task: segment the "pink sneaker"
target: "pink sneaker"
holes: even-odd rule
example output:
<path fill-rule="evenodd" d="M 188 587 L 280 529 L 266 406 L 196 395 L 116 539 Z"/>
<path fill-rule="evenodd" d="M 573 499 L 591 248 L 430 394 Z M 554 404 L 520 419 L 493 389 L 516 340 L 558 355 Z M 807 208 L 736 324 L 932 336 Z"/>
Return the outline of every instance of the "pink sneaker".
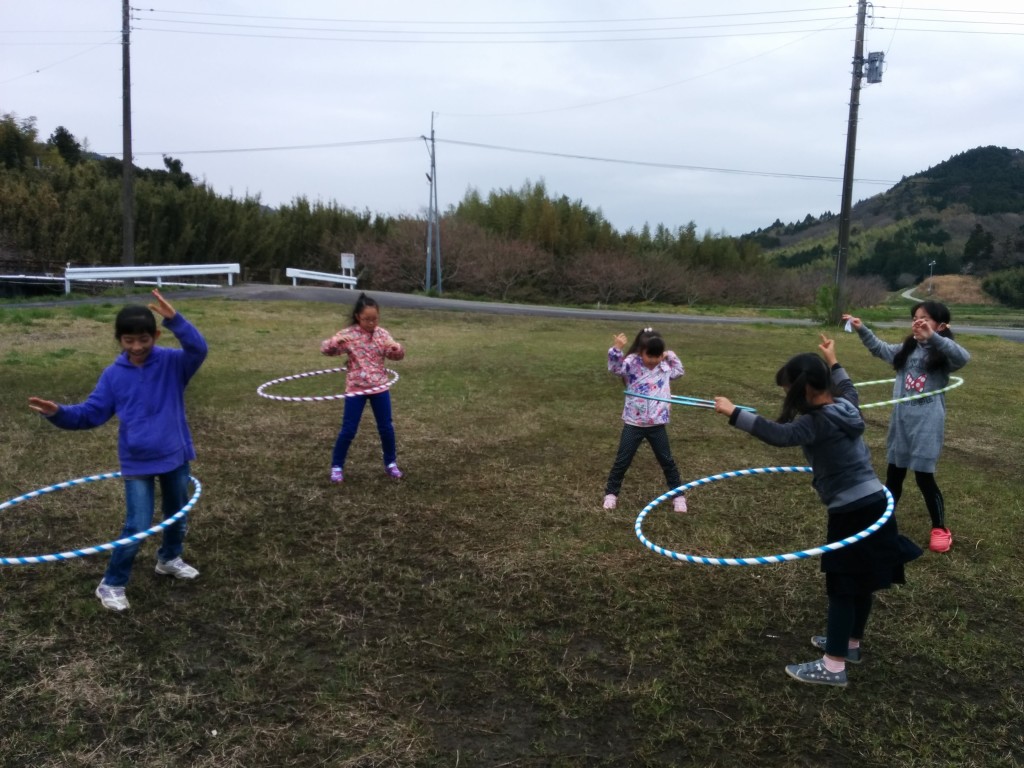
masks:
<path fill-rule="evenodd" d="M 939 553 L 944 553 L 949 551 L 952 545 L 952 534 L 948 529 L 938 528 L 931 529 L 929 548 L 933 551 Z"/>
<path fill-rule="evenodd" d="M 615 509 L 617 505 L 617 496 L 614 494 L 608 494 L 604 497 L 603 504 L 603 508 L 607 510 Z"/>
<path fill-rule="evenodd" d="M 688 511 L 687 504 L 685 496 L 675 496 L 673 502 L 673 508 L 675 512 L 680 513 L 685 513 Z"/>
<path fill-rule="evenodd" d="M 335 466 L 331 468 L 330 475 L 330 482 L 335 484 L 339 484 L 344 481 L 343 468 Z"/>
<path fill-rule="evenodd" d="M 396 479 L 400 479 L 405 475 L 394 462 L 387 465 L 385 469 L 386 474 L 390 477 Z"/>

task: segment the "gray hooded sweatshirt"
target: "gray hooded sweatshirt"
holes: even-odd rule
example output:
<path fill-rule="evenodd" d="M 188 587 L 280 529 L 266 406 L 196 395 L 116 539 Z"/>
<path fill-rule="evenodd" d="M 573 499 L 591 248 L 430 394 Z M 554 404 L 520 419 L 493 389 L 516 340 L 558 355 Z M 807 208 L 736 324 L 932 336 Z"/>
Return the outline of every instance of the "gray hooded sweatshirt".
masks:
<path fill-rule="evenodd" d="M 813 471 L 813 486 L 824 504 L 831 510 L 845 506 L 884 490 L 873 468 L 869 451 L 863 439 L 865 424 L 857 406 L 859 396 L 846 371 L 837 365 L 832 370 L 833 383 L 840 393 L 833 403 L 815 409 L 787 423 L 772 421 L 748 411 L 736 409 L 730 419 L 730 423 L 768 444 L 778 447 L 800 446 Z"/>

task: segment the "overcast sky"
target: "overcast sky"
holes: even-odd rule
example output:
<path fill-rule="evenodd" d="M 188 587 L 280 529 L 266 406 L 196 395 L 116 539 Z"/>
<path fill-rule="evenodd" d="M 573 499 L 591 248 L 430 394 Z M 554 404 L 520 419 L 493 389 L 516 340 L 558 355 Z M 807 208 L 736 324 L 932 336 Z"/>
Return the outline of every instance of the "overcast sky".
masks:
<path fill-rule="evenodd" d="M 174 155 L 194 177 L 226 196 L 258 195 L 269 206 L 285 204 L 300 196 L 376 213 L 423 215 L 429 199 L 430 135 L 433 118 L 440 208 L 457 204 L 468 190 L 518 189 L 528 180 L 599 211 L 620 231 L 656 224 L 738 235 L 773 223 L 840 209 L 858 5 L 784 1 L 771 5 L 753 0 L 639 0 L 626 4 L 592 0 L 498 3 L 466 0 L 343 2 L 244 0 L 173 1 L 131 11 L 132 152 L 138 166 L 163 168 L 161 154 Z M 864 51 L 885 53 L 883 81 L 861 89 L 853 199 L 857 202 L 970 148 L 989 145 L 1022 148 L 1024 109 L 1020 80 L 1024 59 L 1024 6 L 1008 0 L 913 1 L 869 5 Z M 122 3 L 118 0 L 3 0 L 0 4 L 0 112 L 36 118 L 41 140 L 62 124 L 93 151 L 122 156 Z"/>

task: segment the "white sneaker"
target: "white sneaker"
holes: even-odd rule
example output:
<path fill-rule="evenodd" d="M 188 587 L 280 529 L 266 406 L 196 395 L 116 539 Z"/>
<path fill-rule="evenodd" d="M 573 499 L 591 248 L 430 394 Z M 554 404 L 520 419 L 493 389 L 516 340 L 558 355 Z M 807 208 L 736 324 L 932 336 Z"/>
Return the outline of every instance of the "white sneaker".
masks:
<path fill-rule="evenodd" d="M 608 494 L 604 497 L 603 504 L 603 508 L 607 510 L 615 509 L 617 505 L 617 496 L 614 494 Z"/>
<path fill-rule="evenodd" d="M 685 496 L 675 496 L 673 502 L 673 508 L 675 512 L 680 513 L 687 513 L 687 504 Z"/>
<path fill-rule="evenodd" d="M 178 579 L 185 579 L 189 580 L 194 579 L 199 576 L 199 571 L 186 563 L 179 556 L 169 561 L 157 561 L 155 568 L 155 572 L 160 575 L 168 575 Z"/>
<path fill-rule="evenodd" d="M 101 581 L 95 591 L 95 595 L 100 599 L 103 606 L 108 609 L 119 612 L 129 609 L 129 603 L 125 595 L 125 587 L 110 586 Z"/>

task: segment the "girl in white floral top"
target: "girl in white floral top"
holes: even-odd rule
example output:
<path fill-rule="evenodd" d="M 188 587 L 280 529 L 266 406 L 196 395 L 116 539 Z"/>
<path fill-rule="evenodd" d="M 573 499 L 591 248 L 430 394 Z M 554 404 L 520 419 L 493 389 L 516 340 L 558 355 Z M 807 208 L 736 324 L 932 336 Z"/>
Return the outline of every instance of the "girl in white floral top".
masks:
<path fill-rule="evenodd" d="M 661 401 L 626 395 L 622 417 L 624 423 L 616 458 L 607 481 L 603 507 L 614 510 L 624 477 L 641 443 L 647 439 L 664 473 L 669 491 L 682 485 L 680 473 L 671 453 L 666 426 L 669 420 L 669 403 Z M 685 372 L 681 362 L 674 352 L 665 349 L 664 339 L 650 327 L 640 331 L 628 353 L 622 353 L 627 341 L 625 334 L 617 334 L 608 353 L 608 370 L 623 379 L 628 391 L 668 400 L 670 396 L 670 380 L 683 376 Z M 673 499 L 675 512 L 687 512 L 686 496 L 679 495 Z"/>
<path fill-rule="evenodd" d="M 402 360 L 405 355 L 404 349 L 385 328 L 379 327 L 379 304 L 363 292 L 358 298 L 352 313 L 352 324 L 321 343 L 321 353 L 330 356 L 348 355 L 346 366 L 346 393 L 361 392 L 385 386 L 389 379 L 384 360 Z M 346 397 L 342 424 L 333 450 L 330 480 L 334 483 L 341 483 L 344 479 L 343 469 L 348 450 L 356 435 L 365 406 L 368 401 L 373 411 L 381 441 L 385 471 L 391 478 L 400 479 L 403 475 L 397 464 L 397 451 L 389 390 L 385 388 L 377 393 Z"/>

